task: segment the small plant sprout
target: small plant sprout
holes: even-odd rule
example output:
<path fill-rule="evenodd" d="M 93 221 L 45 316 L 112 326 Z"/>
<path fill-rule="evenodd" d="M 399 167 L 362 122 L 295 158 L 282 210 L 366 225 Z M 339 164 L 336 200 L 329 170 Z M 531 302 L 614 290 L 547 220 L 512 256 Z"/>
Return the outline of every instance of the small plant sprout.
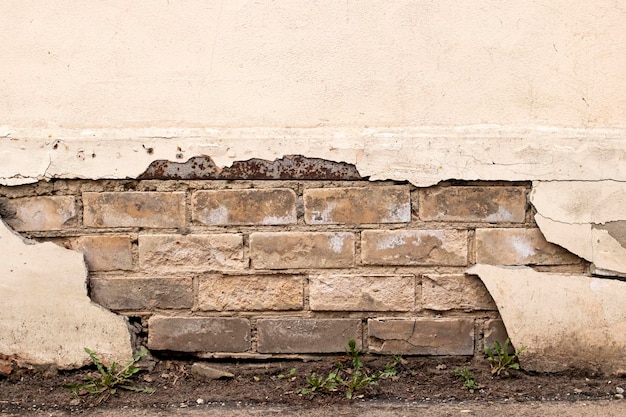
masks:
<path fill-rule="evenodd" d="M 516 350 L 513 354 L 509 354 L 510 339 L 508 337 L 502 346 L 498 341 L 495 341 L 493 347 L 486 347 L 485 352 L 487 356 L 487 359 L 490 363 L 492 375 L 501 376 L 501 375 L 508 376 L 510 375 L 509 370 L 519 370 L 519 356 L 526 348 L 523 346 Z"/>
<path fill-rule="evenodd" d="M 117 363 L 113 362 L 107 368 L 91 349 L 86 348 L 84 349 L 99 372 L 99 376 L 87 376 L 86 381 L 64 386 L 64 388 L 70 390 L 74 395 L 93 394 L 103 394 L 98 402 L 106 400 L 109 396 L 115 394 L 118 388 L 138 392 L 153 393 L 155 389 L 148 387 L 142 387 L 134 385 L 130 379 L 140 370 L 135 364 L 148 353 L 145 348 L 135 354 L 132 359 L 125 365 L 119 369 Z"/>
<path fill-rule="evenodd" d="M 386 366 L 384 370 L 371 374 L 365 371 L 360 350 L 357 349 L 355 340 L 351 338 L 346 351 L 346 361 L 351 363 L 351 367 L 345 366 L 343 362 L 338 362 L 335 368 L 325 377 L 312 372 L 311 376 L 306 378 L 308 386 L 295 392 L 299 394 L 312 394 L 320 392 L 331 392 L 338 391 L 341 387 L 345 388 L 345 394 L 347 399 L 352 399 L 357 391 L 361 390 L 369 386 L 376 385 L 380 379 L 390 378 L 396 375 L 396 366 L 402 362 L 402 358 L 399 356 L 392 357 L 392 359 Z"/>
<path fill-rule="evenodd" d="M 296 378 L 295 374 L 296 372 L 296 368 L 291 368 L 287 374 L 284 374 L 282 373 L 277 376 L 278 379 L 284 379 L 288 378 L 292 381 L 294 381 Z"/>
<path fill-rule="evenodd" d="M 457 369 L 452 372 L 454 376 L 456 376 L 463 381 L 463 385 L 470 393 L 474 393 L 477 388 L 479 388 L 479 384 L 475 381 L 474 376 L 466 367 L 462 367 L 464 368 Z"/>

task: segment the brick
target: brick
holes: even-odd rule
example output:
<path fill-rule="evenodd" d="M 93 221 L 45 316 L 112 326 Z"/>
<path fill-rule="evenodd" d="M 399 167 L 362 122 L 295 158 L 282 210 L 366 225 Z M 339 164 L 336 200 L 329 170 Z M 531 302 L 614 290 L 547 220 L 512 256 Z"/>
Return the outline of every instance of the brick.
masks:
<path fill-rule="evenodd" d="M 440 311 L 444 311 L 456 309 L 471 310 L 497 310 L 495 303 L 489 293 L 480 279 L 474 276 L 460 275 L 424 275 L 422 282 L 422 306 L 426 309 Z"/>
<path fill-rule="evenodd" d="M 278 225 L 293 224 L 297 223 L 296 206 L 296 193 L 290 189 L 254 189 L 252 190 L 232 190 L 198 191 L 193 194 L 192 201 L 192 220 L 208 225 Z"/>
<path fill-rule="evenodd" d="M 500 265 L 559 265 L 579 263 L 580 259 L 558 245 L 547 242 L 539 229 L 476 229 L 476 262 L 481 264 Z"/>
<path fill-rule="evenodd" d="M 483 348 L 488 347 L 492 348 L 495 342 L 498 341 L 502 347 L 508 337 L 508 334 L 503 322 L 501 319 L 490 319 L 485 322 L 484 333 L 484 344 Z M 515 350 L 512 344 L 509 344 L 508 353 L 513 354 Z"/>
<path fill-rule="evenodd" d="M 251 233 L 250 242 L 252 265 L 254 269 L 325 268 L 353 267 L 355 254 L 355 234 L 343 232 L 278 232 L 276 233 Z"/>
<path fill-rule="evenodd" d="M 200 278 L 199 284 L 198 305 L 199 310 L 236 311 L 277 310 L 298 310 L 303 308 L 304 290 L 303 278 L 290 276 L 213 276 Z"/>
<path fill-rule="evenodd" d="M 45 196 L 41 197 L 32 197 L 13 199 L 2 199 L 6 211 L 10 212 L 12 216 L 4 219 L 9 226 L 17 231 L 44 231 L 61 230 L 74 226 L 77 213 L 75 199 L 71 196 Z"/>
<path fill-rule="evenodd" d="M 369 350 L 374 353 L 393 354 L 440 355 L 474 355 L 474 320 L 463 318 L 448 318 L 436 319 L 424 318 L 412 319 L 391 318 L 387 319 L 368 319 L 368 332 Z"/>
<path fill-rule="evenodd" d="M 415 303 L 415 277 L 411 275 L 363 276 L 328 275 L 309 278 L 309 299 L 310 309 L 314 311 L 410 311 L 414 309 Z"/>
<path fill-rule="evenodd" d="M 166 309 L 191 309 L 193 305 L 193 295 L 191 278 L 91 278 L 90 283 L 92 301 L 112 310 L 143 310 Z"/>
<path fill-rule="evenodd" d="M 478 186 L 454 187 L 436 187 L 420 190 L 419 213 L 420 219 L 427 221 L 452 221 L 497 223 L 502 222 L 508 222 L 521 223 L 525 221 L 526 201 L 526 189 L 522 187 L 508 187 Z"/>
<path fill-rule="evenodd" d="M 467 265 L 467 232 L 454 230 L 394 230 L 388 231 L 370 230 L 362 232 L 362 257 L 363 263 L 371 265 L 433 265 L 462 266 Z"/>
<path fill-rule="evenodd" d="M 133 268 L 133 262 L 131 248 L 131 241 L 130 236 L 125 235 L 117 236 L 85 236 L 69 239 L 67 243 L 70 249 L 83 252 L 89 271 L 130 270 Z"/>
<path fill-rule="evenodd" d="M 98 193 L 90 192 L 83 193 L 84 219 L 85 226 L 98 228 L 113 227 L 177 228 L 185 227 L 185 192 L 136 192 L 102 192 Z"/>
<path fill-rule="evenodd" d="M 382 187 L 348 188 L 332 188 L 310 189 L 304 191 L 305 222 L 309 224 L 356 224 L 379 223 L 406 223 L 411 221 L 411 213 L 410 190 L 408 186 L 386 186 Z"/>
<path fill-rule="evenodd" d="M 243 237 L 238 234 L 210 234 L 202 235 L 139 235 L 139 258 L 141 267 L 149 271 L 156 270 L 163 272 L 170 272 L 187 271 L 196 272 L 216 270 L 220 271 L 228 269 L 243 269 L 246 265 L 243 256 Z"/>
<path fill-rule="evenodd" d="M 241 318 L 188 317 L 170 317 L 154 316 L 149 319 L 148 326 L 148 348 L 152 350 L 165 350 L 183 352 L 231 352 L 235 353 L 248 351 L 251 347 L 251 328 L 248 320 Z"/>
<path fill-rule="evenodd" d="M 258 352 L 263 353 L 325 353 L 344 352 L 350 339 L 357 341 L 357 346 L 361 348 L 361 321 L 357 319 L 301 319 L 297 318 L 291 319 L 261 319 L 257 320 L 258 342 Z"/>

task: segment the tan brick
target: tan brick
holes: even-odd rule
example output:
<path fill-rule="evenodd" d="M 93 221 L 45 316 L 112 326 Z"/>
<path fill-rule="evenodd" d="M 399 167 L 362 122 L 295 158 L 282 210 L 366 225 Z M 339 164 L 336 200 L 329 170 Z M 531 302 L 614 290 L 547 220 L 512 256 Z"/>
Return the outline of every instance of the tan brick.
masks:
<path fill-rule="evenodd" d="M 452 221 L 497 223 L 498 222 L 513 222 L 520 223 L 525 221 L 526 201 L 526 191 L 524 187 L 513 187 L 476 186 L 454 187 L 436 187 L 420 190 L 419 213 L 420 219 L 427 221 Z"/>
<path fill-rule="evenodd" d="M 74 226 L 77 213 L 75 199 L 71 196 L 43 196 L 41 197 L 31 197 L 12 199 L 2 199 L 5 206 L 5 211 L 10 211 L 13 216 L 4 219 L 9 226 L 18 231 L 42 231 L 61 230 Z"/>
<path fill-rule="evenodd" d="M 557 245 L 547 242 L 539 229 L 476 229 L 476 263 L 499 265 L 558 265 L 580 263 L 579 258 Z"/>
<path fill-rule="evenodd" d="M 304 289 L 303 278 L 290 276 L 216 276 L 201 278 L 199 282 L 198 306 L 200 310 L 235 311 L 278 310 L 298 310 L 303 308 Z"/>
<path fill-rule="evenodd" d="M 410 191 L 408 186 L 386 186 L 382 187 L 346 188 L 332 188 L 310 189 L 304 191 L 305 221 L 309 224 L 353 224 L 376 223 L 405 223 L 411 221 L 411 212 Z"/>
<path fill-rule="evenodd" d="M 363 276 L 328 275 L 309 278 L 309 302 L 311 310 L 316 311 L 412 311 L 415 305 L 415 277 L 411 275 Z"/>
<path fill-rule="evenodd" d="M 276 225 L 293 224 L 297 223 L 296 206 L 296 193 L 290 189 L 254 189 L 252 190 L 232 190 L 198 191 L 193 194 L 192 203 L 192 217 L 194 221 L 209 225 L 246 225 L 250 224 L 263 225 Z"/>
<path fill-rule="evenodd" d="M 432 310 L 443 311 L 456 309 L 471 310 L 497 310 L 495 303 L 489 293 L 480 279 L 474 276 L 460 275 L 425 275 L 422 281 L 422 304 L 423 308 Z"/>
<path fill-rule="evenodd" d="M 483 349 L 487 347 L 493 348 L 495 342 L 498 341 L 503 348 L 505 342 L 508 337 L 508 334 L 503 322 L 501 319 L 491 319 L 486 321 L 484 329 L 484 341 Z M 508 350 L 507 348 L 509 354 L 513 354 L 515 351 L 513 345 L 509 343 Z"/>
<path fill-rule="evenodd" d="M 90 283 L 92 301 L 112 310 L 143 310 L 166 309 L 191 309 L 193 305 L 193 295 L 191 278 L 91 278 Z"/>
<path fill-rule="evenodd" d="M 463 318 L 450 318 L 434 319 L 426 318 L 412 319 L 394 318 L 384 319 L 368 319 L 369 350 L 374 353 L 393 354 L 440 355 L 474 355 L 474 320 Z"/>
<path fill-rule="evenodd" d="M 252 265 L 255 269 L 325 268 L 353 267 L 355 254 L 355 234 L 343 232 L 278 232 L 276 233 L 253 233 L 250 237 L 250 242 Z"/>
<path fill-rule="evenodd" d="M 370 230 L 362 232 L 362 259 L 365 264 L 374 265 L 437 265 L 460 266 L 467 265 L 467 232 L 454 230 L 394 230 L 390 231 Z"/>
<path fill-rule="evenodd" d="M 261 319 L 257 320 L 258 342 L 258 352 L 263 353 L 325 353 L 344 352 L 350 339 L 356 340 L 358 348 L 362 347 L 361 334 L 361 321 L 357 319 L 293 319 L 282 318 L 278 319 Z"/>
<path fill-rule="evenodd" d="M 179 228 L 185 226 L 185 192 L 130 192 L 103 192 L 99 193 L 89 192 L 83 193 L 84 215 L 84 224 L 89 227 L 136 227 L 159 228 Z"/>
<path fill-rule="evenodd" d="M 251 348 L 251 330 L 249 320 L 240 318 L 177 317 L 170 317 L 154 316 L 149 319 L 148 348 L 152 350 L 165 350 L 183 352 L 245 352 Z"/>
<path fill-rule="evenodd" d="M 228 269 L 243 269 L 246 265 L 243 256 L 243 237 L 238 234 L 210 234 L 202 235 L 139 235 L 139 258 L 141 267 L 147 271 L 157 270 L 163 272 L 194 271 L 198 272 L 215 270 L 220 271 Z"/>
<path fill-rule="evenodd" d="M 131 270 L 133 267 L 133 262 L 131 248 L 131 241 L 130 236 L 125 235 L 117 236 L 85 236 L 69 239 L 68 245 L 71 249 L 83 252 L 89 271 L 95 271 L 124 270 Z"/>

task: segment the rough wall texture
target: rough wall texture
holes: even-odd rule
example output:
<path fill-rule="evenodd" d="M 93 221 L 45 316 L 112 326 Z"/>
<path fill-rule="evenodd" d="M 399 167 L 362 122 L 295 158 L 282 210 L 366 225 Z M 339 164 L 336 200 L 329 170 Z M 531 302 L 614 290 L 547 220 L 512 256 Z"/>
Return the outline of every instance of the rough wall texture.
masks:
<path fill-rule="evenodd" d="M 26 235 L 83 252 L 89 269 L 91 299 L 125 316 L 142 318 L 149 349 L 224 355 L 279 355 L 342 352 L 351 337 L 370 352 L 441 355 L 470 355 L 482 351 L 484 335 L 492 335 L 502 327 L 496 305 L 478 277 L 465 275 L 466 268 L 476 263 L 499 265 L 534 265 L 543 271 L 583 273 L 587 264 L 561 248 L 546 241 L 534 223 L 528 201 L 530 183 L 490 182 L 477 183 L 451 182 L 423 189 L 404 183 L 336 180 L 320 181 L 297 179 L 273 181 L 233 179 L 229 180 L 62 180 L 0 189 L 3 212 L 9 225 Z"/>

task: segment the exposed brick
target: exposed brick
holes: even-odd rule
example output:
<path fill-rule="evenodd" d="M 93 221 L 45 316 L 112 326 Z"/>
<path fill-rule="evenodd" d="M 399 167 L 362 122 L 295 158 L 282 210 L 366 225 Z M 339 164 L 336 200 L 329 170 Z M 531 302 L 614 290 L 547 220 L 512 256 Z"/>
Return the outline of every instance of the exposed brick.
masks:
<path fill-rule="evenodd" d="M 160 228 L 179 228 L 185 226 L 185 192 L 130 192 L 103 192 L 99 193 L 89 192 L 83 193 L 84 215 L 84 224 L 89 227 L 137 227 Z"/>
<path fill-rule="evenodd" d="M 436 187 L 420 190 L 419 215 L 422 220 L 429 221 L 454 221 L 495 223 L 500 222 L 513 222 L 520 223 L 525 221 L 526 199 L 526 191 L 524 187 L 508 187 L 476 186 L 454 187 Z"/>
<path fill-rule="evenodd" d="M 499 265 L 558 265 L 579 263 L 580 259 L 558 245 L 547 242 L 539 229 L 476 229 L 476 263 Z"/>
<path fill-rule="evenodd" d="M 131 270 L 133 267 L 130 236 L 124 235 L 118 235 L 114 236 L 83 236 L 67 240 L 69 248 L 83 252 L 89 271 L 95 271 L 122 270 Z"/>
<path fill-rule="evenodd" d="M 480 279 L 474 276 L 460 275 L 427 275 L 423 277 L 422 286 L 422 304 L 423 308 L 432 310 L 443 311 L 455 309 L 474 310 L 497 310 L 495 303 L 489 293 Z"/>
<path fill-rule="evenodd" d="M 467 265 L 467 232 L 454 230 L 395 230 L 389 231 L 369 230 L 362 232 L 362 259 L 365 264 L 376 265 L 437 265 L 460 266 Z"/>
<path fill-rule="evenodd" d="M 198 191 L 193 194 L 192 203 L 192 217 L 194 221 L 209 225 L 276 225 L 293 224 L 297 223 L 296 206 L 296 193 L 290 189 L 254 189 L 252 190 L 232 190 Z"/>
<path fill-rule="evenodd" d="M 112 310 L 142 310 L 165 309 L 191 309 L 193 305 L 193 295 L 191 278 L 91 278 L 90 283 L 92 300 Z"/>
<path fill-rule="evenodd" d="M 323 353 L 344 352 L 350 339 L 356 340 L 359 348 L 361 347 L 361 321 L 357 319 L 261 319 L 257 320 L 258 342 L 257 350 L 261 353 Z"/>
<path fill-rule="evenodd" d="M 243 237 L 238 234 L 210 234 L 202 235 L 139 235 L 139 257 L 141 267 L 149 271 L 155 270 L 168 272 L 189 271 L 204 271 L 232 269 L 243 269 L 245 265 L 243 254 Z"/>
<path fill-rule="evenodd" d="M 328 275 L 309 278 L 309 302 L 311 310 L 318 311 L 412 311 L 415 305 L 415 277 L 410 275 L 365 276 Z"/>
<path fill-rule="evenodd" d="M 482 348 L 488 347 L 492 348 L 497 340 L 502 347 L 508 337 L 507 331 L 502 320 L 498 319 L 490 319 L 485 322 L 484 333 L 484 347 Z M 508 349 L 508 353 L 512 354 L 515 350 L 512 344 L 509 344 Z"/>
<path fill-rule="evenodd" d="M 201 278 L 199 282 L 198 306 L 200 310 L 235 311 L 278 310 L 297 310 L 303 308 L 303 278 L 290 276 L 215 276 Z"/>
<path fill-rule="evenodd" d="M 388 319 L 368 319 L 369 350 L 374 353 L 393 354 L 442 355 L 474 355 L 474 319 L 454 318 L 431 319 L 427 318 L 412 319 L 390 318 Z"/>
<path fill-rule="evenodd" d="M 352 224 L 375 223 L 403 223 L 411 221 L 411 214 L 410 191 L 408 186 L 386 186 L 382 187 L 350 188 L 332 188 L 310 189 L 304 191 L 305 221 L 309 224 Z"/>
<path fill-rule="evenodd" d="M 253 233 L 250 237 L 250 242 L 252 266 L 257 269 L 322 268 L 336 268 L 353 266 L 355 254 L 355 234 L 343 232 L 278 232 L 276 233 Z"/>
<path fill-rule="evenodd" d="M 42 197 L 32 197 L 13 199 L 3 199 L 3 204 L 5 207 L 5 211 L 10 211 L 12 216 L 4 219 L 9 226 L 18 231 L 42 231 L 61 230 L 72 226 L 76 217 L 76 205 L 74 197 L 70 196 L 44 196 Z"/>
<path fill-rule="evenodd" d="M 249 320 L 240 318 L 177 317 L 170 317 L 154 316 L 149 319 L 148 348 L 152 350 L 166 350 L 184 352 L 245 352 L 251 348 L 251 330 Z"/>

